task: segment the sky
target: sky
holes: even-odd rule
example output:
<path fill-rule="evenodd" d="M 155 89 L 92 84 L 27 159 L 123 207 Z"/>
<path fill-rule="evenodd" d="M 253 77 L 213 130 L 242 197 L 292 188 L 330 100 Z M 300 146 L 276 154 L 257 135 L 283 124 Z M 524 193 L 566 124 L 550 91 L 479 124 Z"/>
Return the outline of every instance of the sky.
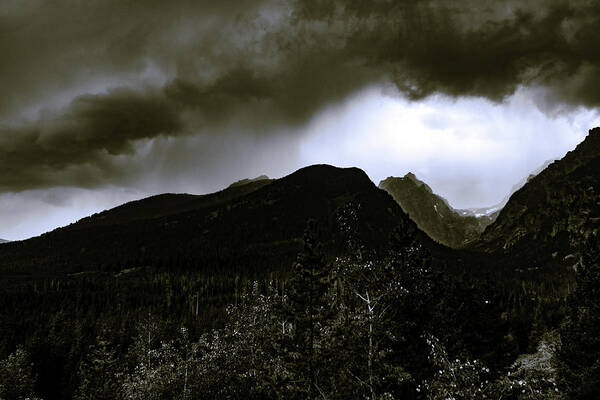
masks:
<path fill-rule="evenodd" d="M 161 192 L 209 193 L 223 188 L 235 180 L 266 174 L 275 179 L 312 163 L 362 167 L 376 184 L 386 177 L 413 172 L 457 208 L 488 206 L 503 200 L 512 186 L 549 159 L 559 158 L 578 144 L 592 127 L 599 125 L 600 85 L 600 3 L 590 0 L 421 0 L 336 0 L 243 0 L 199 1 L 71 0 L 67 1 L 3 0 L 0 9 L 0 238 L 19 241 L 121 203 Z"/>

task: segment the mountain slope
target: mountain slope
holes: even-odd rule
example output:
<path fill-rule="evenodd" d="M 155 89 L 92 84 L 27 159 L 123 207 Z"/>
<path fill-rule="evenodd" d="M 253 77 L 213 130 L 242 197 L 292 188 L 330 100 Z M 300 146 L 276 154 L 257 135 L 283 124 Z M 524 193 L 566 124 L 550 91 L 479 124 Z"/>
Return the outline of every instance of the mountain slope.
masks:
<path fill-rule="evenodd" d="M 434 193 L 428 185 L 417 179 L 414 174 L 410 173 L 401 178 L 389 177 L 380 183 L 379 187 L 389 192 L 402 208 L 419 227 L 433 239 L 438 242 L 454 248 L 461 247 L 478 238 L 485 226 L 492 221 L 487 218 L 478 218 L 472 215 L 462 215 L 451 207 L 445 199 Z"/>
<path fill-rule="evenodd" d="M 184 195 L 169 195 L 157 196 L 124 205 L 30 240 L 8 244 L 0 250 L 0 271 L 16 273 L 32 272 L 36 273 L 77 272 L 99 270 L 117 270 L 138 266 L 152 265 L 187 268 L 201 268 L 206 271 L 217 270 L 244 271 L 249 274 L 277 271 L 290 266 L 301 246 L 302 234 L 309 219 L 316 219 L 322 225 L 324 249 L 331 255 L 346 247 L 345 225 L 352 224 L 352 232 L 367 248 L 377 250 L 387 246 L 390 234 L 394 227 L 412 223 L 390 196 L 376 187 L 362 170 L 354 168 L 340 169 L 323 164 L 304 168 L 286 177 L 273 181 L 259 181 L 227 189 L 216 194 L 199 197 Z M 232 190 L 249 191 L 233 197 Z M 262 185 L 258 189 L 249 185 Z"/>
<path fill-rule="evenodd" d="M 268 178 L 257 180 L 248 180 L 244 183 L 237 182 L 225 189 L 211 194 L 203 195 L 179 194 L 166 193 L 130 202 L 106 211 L 82 219 L 75 224 L 68 225 L 67 229 L 78 229 L 88 226 L 104 226 L 129 223 L 138 220 L 144 220 L 164 217 L 218 205 L 232 200 L 257 190 L 271 182 Z"/>
<path fill-rule="evenodd" d="M 585 140 L 562 159 L 551 164 L 538 175 L 532 178 L 512 196 L 494 223 L 487 228 L 473 248 L 489 252 L 510 254 L 522 264 L 530 264 L 532 268 L 544 265 L 552 260 L 558 263 L 565 261 L 570 264 L 574 264 L 574 253 L 583 246 L 590 235 L 597 235 L 600 224 L 600 128 L 593 128 L 589 133 Z"/>

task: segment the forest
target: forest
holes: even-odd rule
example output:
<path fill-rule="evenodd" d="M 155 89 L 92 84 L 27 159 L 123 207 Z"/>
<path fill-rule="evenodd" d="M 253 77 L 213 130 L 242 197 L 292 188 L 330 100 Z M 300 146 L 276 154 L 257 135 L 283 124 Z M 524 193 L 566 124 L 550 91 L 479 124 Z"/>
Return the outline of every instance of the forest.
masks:
<path fill-rule="evenodd" d="M 326 259 L 321 248 L 317 223 L 308 223 L 303 239 L 303 246 L 287 277 L 270 276 L 255 280 L 229 276 L 202 276 L 183 269 L 141 268 L 116 273 L 76 274 L 65 280 L 37 279 L 10 282 L 2 287 L 2 309 L 10 312 L 2 315 L 0 378 L 0 398 L 7 400 L 28 398 L 119 399 L 209 399 L 217 398 L 330 399 L 362 398 L 371 399 L 508 399 L 593 398 L 599 387 L 600 326 L 598 242 L 588 244 L 584 266 L 576 276 L 576 288 L 568 295 L 539 283 L 529 287 L 483 279 L 473 274 L 450 274 L 407 230 L 396 230 L 391 237 L 390 252 L 383 258 L 374 258 L 356 238 L 348 237 L 349 256 Z"/>

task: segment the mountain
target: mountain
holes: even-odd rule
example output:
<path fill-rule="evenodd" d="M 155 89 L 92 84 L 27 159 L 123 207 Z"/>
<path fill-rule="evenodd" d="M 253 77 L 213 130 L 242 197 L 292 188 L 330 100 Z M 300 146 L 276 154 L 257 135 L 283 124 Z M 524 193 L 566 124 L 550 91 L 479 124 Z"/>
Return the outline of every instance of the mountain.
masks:
<path fill-rule="evenodd" d="M 338 168 L 326 165 L 316 165 L 301 169 L 286 177 L 275 180 L 262 179 L 230 187 L 220 192 L 203 196 L 165 194 L 129 203 L 89 217 L 68 226 L 22 242 L 6 244 L 0 251 L 0 272 L 23 273 L 78 273 L 84 271 L 115 271 L 133 267 L 154 265 L 187 268 L 202 268 L 206 271 L 217 270 L 241 271 L 248 274 L 278 271 L 291 265 L 301 247 L 301 239 L 308 220 L 317 220 L 322 228 L 324 248 L 329 254 L 336 254 L 346 247 L 348 229 L 367 248 L 377 251 L 387 246 L 390 234 L 395 226 L 411 224 L 410 220 L 387 193 L 378 189 L 363 171 L 356 168 Z"/>
<path fill-rule="evenodd" d="M 0 244 L 4 243 L 8 243 L 10 241 L 6 240 L 0 238 Z"/>
<path fill-rule="evenodd" d="M 391 194 L 394 198 L 424 232 L 437 242 L 453 248 L 460 248 L 475 242 L 488 225 L 494 222 L 512 195 L 550 165 L 555 160 L 549 160 L 532 172 L 525 178 L 513 186 L 510 192 L 502 201 L 494 206 L 464 209 L 455 209 L 442 197 L 434 193 L 428 185 L 421 181 L 412 173 L 406 174 L 403 178 L 389 177 L 381 182 L 379 187 Z"/>
<path fill-rule="evenodd" d="M 379 187 L 389 192 L 402 208 L 419 227 L 433 239 L 438 242 L 453 248 L 461 247 L 477 239 L 483 230 L 491 221 L 486 215 L 480 218 L 474 215 L 461 214 L 459 210 L 453 209 L 444 198 L 434 193 L 428 185 L 416 178 L 415 174 L 409 173 L 402 178 L 390 177 L 380 182 Z"/>
<path fill-rule="evenodd" d="M 497 254 L 508 254 L 521 265 L 515 267 L 539 268 L 546 265 L 561 264 L 574 265 L 578 258 L 577 253 L 585 244 L 589 237 L 598 235 L 600 224 L 600 127 L 590 130 L 584 141 L 558 161 L 552 163 L 538 175 L 531 178 L 524 186 L 514 193 L 493 224 L 488 226 L 477 243 L 471 248 Z"/>

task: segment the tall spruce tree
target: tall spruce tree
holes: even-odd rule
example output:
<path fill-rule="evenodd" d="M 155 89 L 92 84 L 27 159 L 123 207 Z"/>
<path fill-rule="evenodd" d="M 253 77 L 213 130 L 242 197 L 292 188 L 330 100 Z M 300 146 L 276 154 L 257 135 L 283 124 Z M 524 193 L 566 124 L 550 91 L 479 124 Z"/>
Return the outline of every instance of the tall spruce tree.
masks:
<path fill-rule="evenodd" d="M 333 319 L 334 307 L 329 296 L 331 285 L 330 267 L 325 261 L 316 239 L 317 234 L 315 221 L 309 221 L 304 236 L 304 248 L 293 267 L 293 273 L 288 286 L 287 299 L 283 308 L 283 312 L 292 324 L 293 334 L 284 338 L 288 338 L 281 349 L 286 354 L 288 369 L 293 374 L 291 384 L 298 389 L 293 397 L 313 399 L 322 395 L 326 378 L 320 374 L 325 373 L 327 358 L 326 350 L 329 346 L 325 345 L 329 322 Z"/>
<path fill-rule="evenodd" d="M 90 347 L 86 359 L 80 364 L 79 373 L 80 384 L 75 397 L 76 400 L 114 400 L 121 397 L 122 373 L 122 368 L 117 355 L 117 349 L 106 339 L 105 335 L 101 335 L 97 339 L 96 343 Z"/>

